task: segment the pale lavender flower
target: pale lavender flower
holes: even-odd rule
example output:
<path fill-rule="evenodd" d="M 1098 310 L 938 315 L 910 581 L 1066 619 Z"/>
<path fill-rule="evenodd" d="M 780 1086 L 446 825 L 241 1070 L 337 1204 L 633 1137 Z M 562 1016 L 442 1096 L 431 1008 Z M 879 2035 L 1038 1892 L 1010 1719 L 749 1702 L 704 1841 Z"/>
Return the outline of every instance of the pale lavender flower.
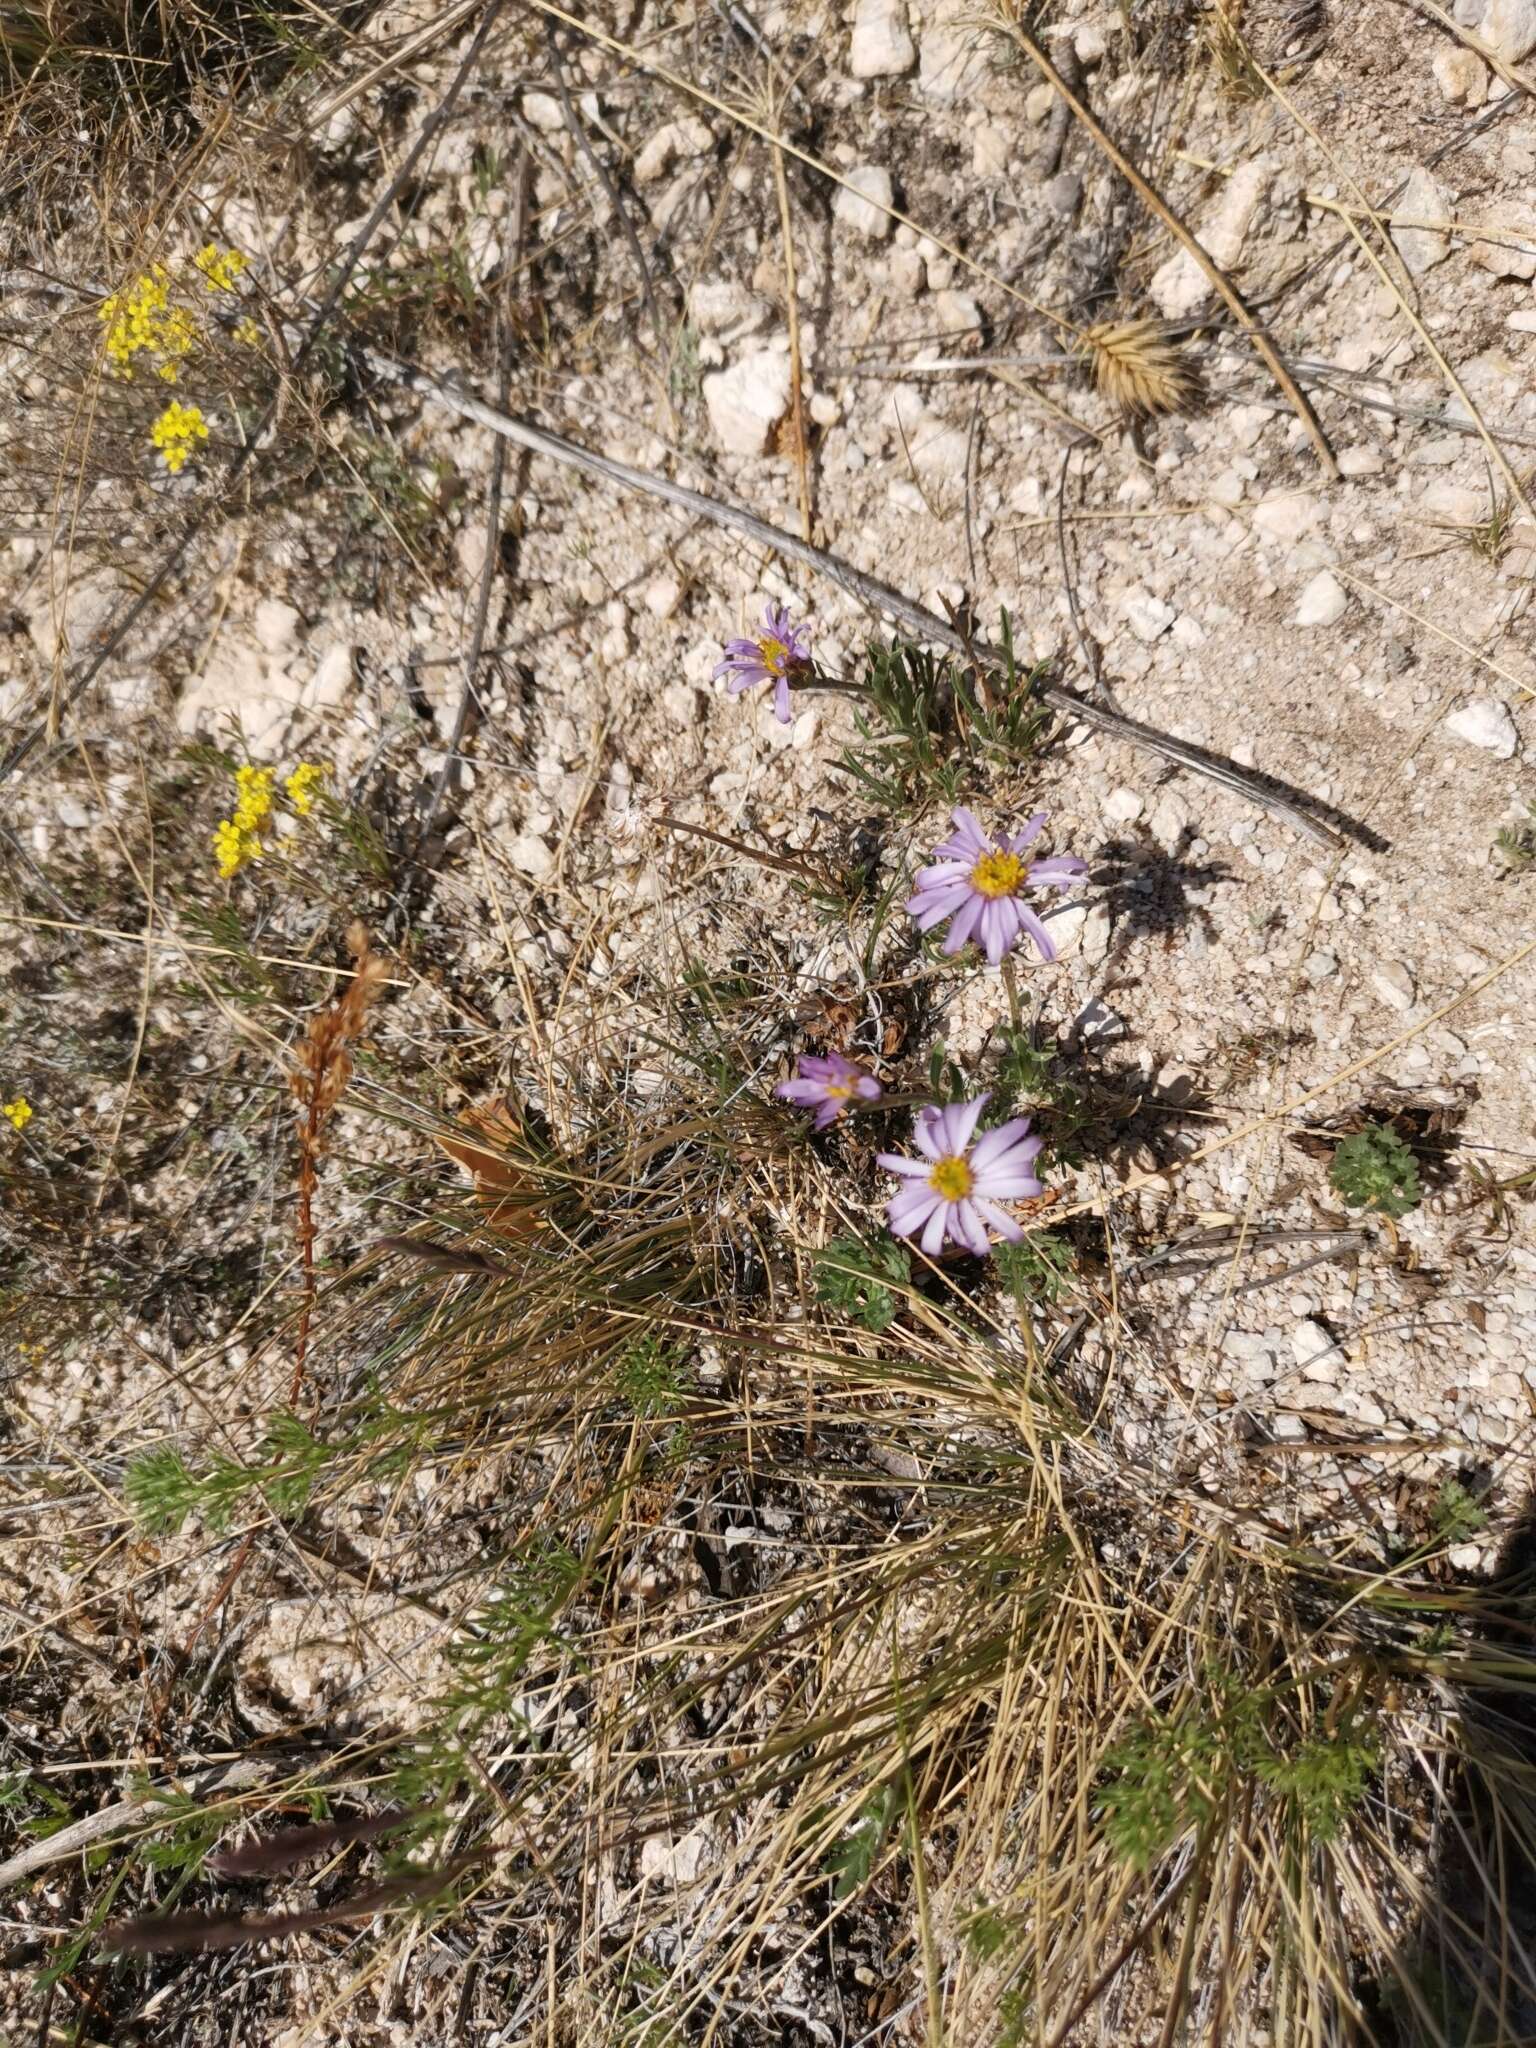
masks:
<path fill-rule="evenodd" d="M 777 1084 L 774 1095 L 816 1112 L 812 1127 L 818 1131 L 826 1129 L 856 1102 L 878 1102 L 883 1092 L 879 1083 L 865 1069 L 836 1052 L 826 1056 L 800 1055 L 797 1078 Z"/>
<path fill-rule="evenodd" d="M 949 1239 L 980 1257 L 989 1254 L 988 1224 L 1010 1243 L 1022 1239 L 1025 1231 L 998 1203 L 1042 1194 L 1044 1188 L 1031 1169 L 1044 1141 L 1028 1136 L 1029 1118 L 1013 1118 L 973 1140 L 976 1124 L 990 1094 L 989 1090 L 971 1101 L 942 1108 L 927 1105 L 916 1114 L 914 1136 L 920 1159 L 882 1152 L 878 1163 L 908 1183 L 888 1204 L 888 1222 L 896 1236 L 920 1236 L 921 1250 L 932 1258 Z"/>
<path fill-rule="evenodd" d="M 933 863 L 918 872 L 914 893 L 904 907 L 924 932 L 947 918 L 953 918 L 942 948 L 946 955 L 957 954 L 973 937 L 994 967 L 1025 933 L 1048 962 L 1057 956 L 1045 924 L 1022 900 L 1022 891 L 1032 887 L 1067 888 L 1087 873 L 1086 864 L 1073 856 L 1056 856 L 1030 863 L 1023 856 L 1041 832 L 1047 813 L 1036 813 L 1020 833 L 989 841 L 971 811 L 960 806 L 952 812 L 953 836 L 935 848 Z"/>
<path fill-rule="evenodd" d="M 785 606 L 771 601 L 765 606 L 759 637 L 735 637 L 726 643 L 723 657 L 712 672 L 714 678 L 727 677 L 727 687 L 731 695 L 768 682 L 774 683 L 774 712 L 780 723 L 791 723 L 790 692 L 792 682 L 804 680 L 812 671 L 809 643 L 811 627 L 806 623 L 794 624 Z"/>

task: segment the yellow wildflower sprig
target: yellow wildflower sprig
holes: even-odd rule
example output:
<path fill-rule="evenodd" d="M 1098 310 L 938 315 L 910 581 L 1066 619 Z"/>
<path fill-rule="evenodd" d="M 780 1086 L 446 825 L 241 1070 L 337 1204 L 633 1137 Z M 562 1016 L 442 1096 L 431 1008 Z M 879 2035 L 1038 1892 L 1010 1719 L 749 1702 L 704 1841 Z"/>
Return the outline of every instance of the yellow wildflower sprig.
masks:
<path fill-rule="evenodd" d="M 232 815 L 219 823 L 212 838 L 220 878 L 228 880 L 248 863 L 262 858 L 267 848 L 262 833 L 274 810 L 274 771 L 246 765 L 236 770 L 237 801 Z M 300 761 L 282 785 L 294 815 L 303 819 L 313 812 L 315 790 L 330 773 L 326 765 Z"/>
<path fill-rule="evenodd" d="M 34 1116 L 33 1108 L 23 1094 L 18 1096 L 11 1101 L 0 1106 L 0 1113 L 12 1126 L 14 1131 L 19 1135 Z"/>
<path fill-rule="evenodd" d="M 233 247 L 220 252 L 216 244 L 210 242 L 199 251 L 193 260 L 196 268 L 203 276 L 207 290 L 230 292 L 234 290 L 239 277 L 248 266 L 249 259 L 245 254 Z"/>
<path fill-rule="evenodd" d="M 129 290 L 108 296 L 97 311 L 105 331 L 102 345 L 116 375 L 131 381 L 137 355 L 161 358 L 154 366 L 156 375 L 170 384 L 178 380 L 180 362 L 191 352 L 197 341 L 197 325 L 187 309 L 171 304 L 169 274 L 164 265 L 156 264 L 140 275 Z"/>
<path fill-rule="evenodd" d="M 197 442 L 209 438 L 209 430 L 199 406 L 183 406 L 179 401 L 172 401 L 156 419 L 150 430 L 150 437 L 169 473 L 175 476 L 183 468 Z"/>

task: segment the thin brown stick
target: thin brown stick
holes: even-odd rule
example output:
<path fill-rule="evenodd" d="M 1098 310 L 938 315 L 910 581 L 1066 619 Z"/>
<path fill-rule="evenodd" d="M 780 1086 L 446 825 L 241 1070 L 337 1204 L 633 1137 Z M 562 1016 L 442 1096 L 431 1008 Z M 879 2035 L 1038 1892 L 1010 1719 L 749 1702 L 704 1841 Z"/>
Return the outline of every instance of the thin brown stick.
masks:
<path fill-rule="evenodd" d="M 783 149 L 776 143 L 770 147 L 780 219 L 785 271 L 785 300 L 789 342 L 791 398 L 790 421 L 796 470 L 802 537 L 809 543 L 813 539 L 808 466 L 808 454 L 802 388 L 802 365 L 796 269 L 791 212 Z"/>
<path fill-rule="evenodd" d="M 660 476 L 598 453 L 522 418 L 504 413 L 458 381 L 442 382 L 416 367 L 370 351 L 365 358 L 375 374 L 432 397 L 454 411 L 546 457 L 623 488 L 661 499 L 814 570 L 872 609 L 887 614 L 922 639 L 961 655 L 1001 662 L 1000 653 L 985 643 L 964 637 L 950 622 L 846 561 L 753 514 Z M 1057 683 L 1043 682 L 1036 687 L 1040 699 L 1058 711 L 1169 762 L 1203 776 L 1287 822 L 1310 839 L 1334 851 L 1343 843 L 1339 834 L 1296 801 L 1277 792 L 1222 757 L 1082 697 Z"/>

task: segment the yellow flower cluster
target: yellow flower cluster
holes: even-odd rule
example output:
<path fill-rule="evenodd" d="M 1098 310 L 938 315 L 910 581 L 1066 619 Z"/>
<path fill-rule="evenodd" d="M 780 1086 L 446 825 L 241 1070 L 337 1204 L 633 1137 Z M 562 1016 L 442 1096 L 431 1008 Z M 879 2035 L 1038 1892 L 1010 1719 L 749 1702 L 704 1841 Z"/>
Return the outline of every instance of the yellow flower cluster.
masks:
<path fill-rule="evenodd" d="M 156 419 L 151 429 L 151 438 L 169 472 L 174 475 L 182 469 L 197 440 L 208 439 L 209 430 L 198 407 L 181 405 L 179 401 L 172 401 Z"/>
<path fill-rule="evenodd" d="M 274 809 L 274 772 L 246 765 L 236 771 L 237 799 L 233 815 L 218 824 L 213 840 L 219 875 L 228 880 L 244 865 L 262 857 L 265 849 L 260 833 Z M 330 773 L 324 764 L 300 761 L 282 784 L 295 817 L 304 818 L 312 815 L 315 789 Z"/>
<path fill-rule="evenodd" d="M 19 1134 L 31 1120 L 34 1113 L 32 1107 L 24 1096 L 18 1095 L 14 1100 L 0 1106 L 0 1113 L 12 1126 L 15 1131 Z"/>
<path fill-rule="evenodd" d="M 168 383 L 177 382 L 180 361 L 193 349 L 197 338 L 196 324 L 187 309 L 171 304 L 169 273 L 158 263 L 139 276 L 131 289 L 105 298 L 97 314 L 105 329 L 104 348 L 116 374 L 127 380 L 133 377 L 133 357 L 142 354 L 161 359 L 154 364 L 155 374 Z"/>
<path fill-rule="evenodd" d="M 215 244 L 210 242 L 201 249 L 194 259 L 195 266 L 203 276 L 208 291 L 233 291 L 239 277 L 248 265 L 249 260 L 239 249 L 229 248 L 221 253 Z"/>
<path fill-rule="evenodd" d="M 301 762 L 285 780 L 284 787 L 295 815 L 308 818 L 313 809 L 313 789 L 325 780 L 328 770 L 324 764 Z"/>
<path fill-rule="evenodd" d="M 259 834 L 273 807 L 273 771 L 243 765 L 236 771 L 237 801 L 232 817 L 219 822 L 213 841 L 220 877 L 228 880 L 246 863 L 260 858 L 264 850 Z"/>

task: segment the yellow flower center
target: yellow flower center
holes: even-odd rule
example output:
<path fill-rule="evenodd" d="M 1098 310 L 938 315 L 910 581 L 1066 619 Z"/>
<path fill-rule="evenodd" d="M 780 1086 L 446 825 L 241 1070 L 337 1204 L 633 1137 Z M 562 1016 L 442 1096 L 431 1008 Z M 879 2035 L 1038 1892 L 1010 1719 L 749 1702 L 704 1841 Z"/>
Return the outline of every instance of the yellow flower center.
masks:
<path fill-rule="evenodd" d="M 759 650 L 765 667 L 775 676 L 782 675 L 791 655 L 787 645 L 780 639 L 769 637 L 758 640 Z"/>
<path fill-rule="evenodd" d="M 928 1178 L 928 1185 L 946 1200 L 951 1202 L 962 1200 L 970 1194 L 974 1185 L 974 1176 L 966 1160 L 956 1155 L 942 1159 L 935 1164 Z"/>
<path fill-rule="evenodd" d="M 986 898 L 997 899 L 1017 894 L 1024 880 L 1025 864 L 1017 855 L 999 850 L 987 853 L 977 861 L 971 872 L 970 881 L 975 890 Z"/>
<path fill-rule="evenodd" d="M 838 1100 L 848 1100 L 853 1096 L 854 1092 L 853 1084 L 834 1081 L 823 1084 L 825 1092 L 829 1097 Z"/>

